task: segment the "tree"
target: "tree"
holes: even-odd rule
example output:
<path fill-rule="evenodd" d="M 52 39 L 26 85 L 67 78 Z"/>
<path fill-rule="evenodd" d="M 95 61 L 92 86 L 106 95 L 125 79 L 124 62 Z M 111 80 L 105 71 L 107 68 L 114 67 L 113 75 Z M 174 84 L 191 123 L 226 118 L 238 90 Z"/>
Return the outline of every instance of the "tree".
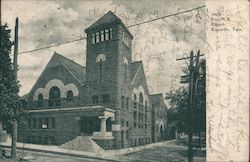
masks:
<path fill-rule="evenodd" d="M 189 96 L 188 87 L 186 86 L 182 86 L 176 90 L 172 90 L 168 93 L 166 94 L 166 98 L 167 100 L 168 98 L 171 109 L 173 109 L 176 111 L 170 111 L 170 113 L 168 113 L 168 121 L 169 123 L 174 122 L 176 122 L 176 128 L 178 132 L 181 132 L 188 133 L 189 126 L 188 125 L 190 119 L 189 114 Z M 194 133 L 199 133 L 199 134 L 206 129 L 206 94 L 205 89 L 206 91 L 206 60 L 202 59 L 201 61 L 200 59 L 199 66 L 200 66 L 199 71 L 196 71 L 195 81 L 194 106 L 194 123 L 193 127 Z M 183 71 L 186 75 L 190 74 L 187 68 L 184 68 Z"/>
<path fill-rule="evenodd" d="M 189 105 L 188 91 L 187 87 L 181 87 L 176 90 L 172 90 L 168 93 L 166 95 L 166 99 L 168 99 L 170 104 L 171 109 L 173 109 L 176 111 L 169 111 L 167 119 L 168 119 L 168 123 L 175 122 L 176 124 L 176 128 L 178 132 L 182 132 L 187 133 L 188 131 L 188 124 L 187 124 L 189 119 L 188 112 L 188 103 Z"/>
<path fill-rule="evenodd" d="M 16 122 L 20 123 L 22 120 L 25 114 L 21 104 L 19 94 L 18 96 L 20 86 L 17 80 L 13 70 L 13 65 L 12 65 L 10 56 L 13 43 L 10 39 L 10 35 L 11 31 L 8 27 L 7 24 L 0 26 L 1 30 L 1 43 L 0 50 L 1 54 L 0 59 L 0 90 L 1 88 L 0 95 L 0 121 L 8 122 L 12 123 Z M 16 152 L 12 152 L 12 158 L 16 158 Z M 12 150 L 16 150 L 15 145 L 12 144 Z M 13 140 L 17 140 L 12 138 L 12 142 Z"/>

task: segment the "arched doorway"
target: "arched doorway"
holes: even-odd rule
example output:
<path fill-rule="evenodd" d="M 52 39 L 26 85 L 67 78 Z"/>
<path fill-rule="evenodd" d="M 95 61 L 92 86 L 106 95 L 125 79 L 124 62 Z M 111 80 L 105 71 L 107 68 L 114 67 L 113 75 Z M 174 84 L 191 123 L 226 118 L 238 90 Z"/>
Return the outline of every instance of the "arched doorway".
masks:
<path fill-rule="evenodd" d="M 57 107 L 61 106 L 60 97 L 60 90 L 59 88 L 54 86 L 54 87 L 51 88 L 49 94 L 49 107 Z"/>

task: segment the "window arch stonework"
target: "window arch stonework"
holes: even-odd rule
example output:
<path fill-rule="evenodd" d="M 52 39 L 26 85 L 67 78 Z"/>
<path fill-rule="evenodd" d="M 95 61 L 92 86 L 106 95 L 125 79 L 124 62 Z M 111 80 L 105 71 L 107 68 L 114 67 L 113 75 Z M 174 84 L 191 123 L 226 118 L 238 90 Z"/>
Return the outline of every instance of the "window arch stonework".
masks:
<path fill-rule="evenodd" d="M 36 89 L 35 93 L 34 91 L 33 99 L 34 101 L 38 100 L 38 95 L 41 94 L 43 95 L 43 99 L 46 100 L 50 99 L 49 98 L 49 94 L 52 87 L 58 87 L 60 91 L 60 96 L 61 98 L 68 97 L 66 96 L 68 91 L 71 90 L 73 92 L 73 96 L 79 96 L 79 92 L 78 88 L 75 84 L 71 83 L 70 83 L 66 85 L 64 85 L 64 83 L 60 80 L 56 79 L 52 79 L 54 80 L 51 80 L 46 84 L 44 88 L 40 88 Z"/>
<path fill-rule="evenodd" d="M 106 55 L 104 54 L 99 54 L 96 58 L 96 62 L 98 63 L 102 61 L 106 61 Z"/>

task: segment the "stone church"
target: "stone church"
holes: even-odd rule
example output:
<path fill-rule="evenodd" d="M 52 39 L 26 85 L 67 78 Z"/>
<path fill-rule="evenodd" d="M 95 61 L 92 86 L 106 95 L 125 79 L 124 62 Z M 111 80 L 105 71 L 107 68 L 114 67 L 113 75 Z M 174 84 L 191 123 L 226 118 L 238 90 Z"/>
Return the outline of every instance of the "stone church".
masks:
<path fill-rule="evenodd" d="M 166 122 L 156 125 L 157 116 L 153 116 L 151 100 L 144 72 L 142 61 L 132 62 L 132 49 L 131 47 L 133 36 L 118 17 L 111 10 L 85 30 L 87 35 L 86 56 L 86 68 L 55 52 L 54 54 L 29 93 L 23 98 L 24 107 L 29 111 L 27 119 L 27 125 L 23 126 L 18 129 L 18 141 L 23 142 L 39 144 L 66 145 L 72 141 L 82 139 L 81 137 L 87 138 L 93 141 L 105 149 L 110 149 L 136 146 L 151 143 L 155 141 L 154 137 L 160 138 L 164 134 L 158 135 L 154 135 L 163 132 Z M 155 131 L 155 127 L 159 127 L 159 131 Z M 161 117 L 166 119 L 166 116 Z"/>

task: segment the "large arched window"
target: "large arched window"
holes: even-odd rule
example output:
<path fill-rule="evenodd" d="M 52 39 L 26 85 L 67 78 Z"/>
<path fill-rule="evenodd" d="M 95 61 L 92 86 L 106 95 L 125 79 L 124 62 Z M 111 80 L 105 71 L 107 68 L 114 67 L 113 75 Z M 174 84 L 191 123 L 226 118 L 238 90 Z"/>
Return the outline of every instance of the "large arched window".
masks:
<path fill-rule="evenodd" d="M 60 97 L 60 89 L 57 87 L 53 87 L 50 89 L 49 96 L 49 106 L 52 107 L 56 107 L 61 106 Z"/>
<path fill-rule="evenodd" d="M 37 103 L 37 107 L 43 107 L 43 96 L 44 95 L 40 94 L 39 93 Z"/>
<path fill-rule="evenodd" d="M 143 110 L 143 94 L 141 92 L 139 95 L 139 109 L 142 110 Z"/>

